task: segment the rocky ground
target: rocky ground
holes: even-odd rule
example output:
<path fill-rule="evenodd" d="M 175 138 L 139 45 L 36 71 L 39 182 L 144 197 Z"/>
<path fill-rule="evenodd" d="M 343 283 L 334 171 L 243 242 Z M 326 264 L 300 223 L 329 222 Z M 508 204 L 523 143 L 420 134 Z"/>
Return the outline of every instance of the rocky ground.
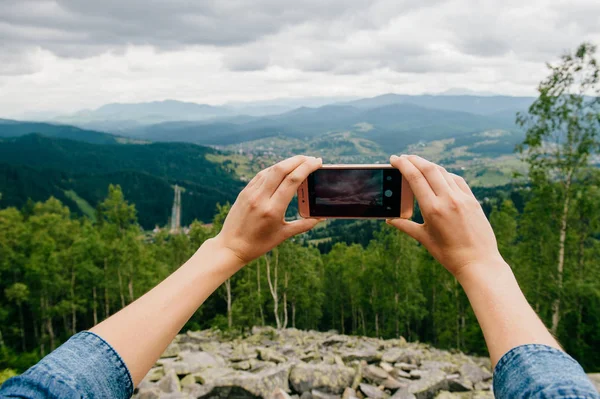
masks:
<path fill-rule="evenodd" d="M 292 329 L 281 330 L 266 327 L 253 329 L 247 338 L 224 339 L 218 331 L 187 332 L 178 336 L 138 387 L 134 399 L 217 398 L 336 399 L 411 399 L 492 398 L 492 375 L 489 359 L 468 356 L 435 349 L 423 344 L 408 343 L 403 339 L 383 340 Z"/>

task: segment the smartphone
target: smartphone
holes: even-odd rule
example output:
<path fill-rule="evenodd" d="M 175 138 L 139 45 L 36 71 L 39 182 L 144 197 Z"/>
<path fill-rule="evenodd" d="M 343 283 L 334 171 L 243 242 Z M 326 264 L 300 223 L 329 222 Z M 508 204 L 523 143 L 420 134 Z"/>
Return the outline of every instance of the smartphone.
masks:
<path fill-rule="evenodd" d="M 407 218 L 413 217 L 414 199 L 412 191 L 398 169 L 388 165 L 374 164 L 370 165 L 324 165 L 319 169 L 311 174 L 307 178 L 298 189 L 298 203 L 300 215 L 304 218 L 327 218 L 372 219 Z"/>

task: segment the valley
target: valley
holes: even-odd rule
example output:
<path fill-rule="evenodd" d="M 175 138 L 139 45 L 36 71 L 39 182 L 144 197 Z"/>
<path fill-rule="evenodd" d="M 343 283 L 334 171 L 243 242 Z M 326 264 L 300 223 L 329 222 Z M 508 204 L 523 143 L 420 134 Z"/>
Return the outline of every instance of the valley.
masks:
<path fill-rule="evenodd" d="M 532 99 L 515 97 L 435 96 L 407 96 L 390 94 L 371 98 L 324 104 L 306 100 L 300 108 L 263 107 L 259 113 L 241 114 L 249 107 L 234 108 L 170 101 L 134 104 L 113 104 L 44 122 L 0 119 L 0 188 L 2 205 L 23 207 L 29 198 L 36 202 L 54 195 L 77 213 L 93 218 L 95 206 L 105 197 L 109 183 L 121 185 L 127 198 L 136 205 L 141 225 L 147 229 L 168 225 L 174 184 L 184 186 L 182 224 L 187 225 L 196 219 L 209 223 L 218 204 L 234 200 L 238 191 L 259 171 L 283 159 L 298 154 L 322 157 L 325 163 L 387 163 L 390 154 L 414 153 L 441 164 L 453 172 L 464 176 L 472 186 L 492 187 L 521 182 L 525 169 L 513 150 L 524 136 L 514 125 L 514 112 L 525 109 Z M 294 217 L 296 207 L 292 204 L 287 216 Z"/>

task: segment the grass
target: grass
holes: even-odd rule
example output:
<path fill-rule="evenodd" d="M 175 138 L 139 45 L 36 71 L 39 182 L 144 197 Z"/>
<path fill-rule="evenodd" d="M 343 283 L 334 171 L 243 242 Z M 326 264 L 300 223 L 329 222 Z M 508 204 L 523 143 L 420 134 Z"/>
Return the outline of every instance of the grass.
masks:
<path fill-rule="evenodd" d="M 76 192 L 72 190 L 65 190 L 64 192 L 67 197 L 75 202 L 84 215 L 88 216 L 91 220 L 95 220 L 95 210 L 87 201 L 82 198 L 78 196 Z"/>

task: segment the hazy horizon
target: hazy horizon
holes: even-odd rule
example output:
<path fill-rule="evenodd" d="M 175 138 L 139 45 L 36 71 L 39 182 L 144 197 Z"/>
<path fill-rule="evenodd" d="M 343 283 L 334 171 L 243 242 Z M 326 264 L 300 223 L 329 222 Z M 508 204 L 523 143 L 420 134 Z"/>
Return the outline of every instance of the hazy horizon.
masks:
<path fill-rule="evenodd" d="M 546 75 L 545 62 L 557 60 L 560 55 L 585 41 L 600 43 L 600 28 L 595 18 L 600 12 L 600 3 L 587 0 L 577 0 L 567 3 L 551 0 L 526 3 L 513 1 L 491 4 L 468 0 L 436 0 L 421 2 L 414 0 L 298 1 L 292 9 L 284 2 L 261 0 L 250 2 L 175 2 L 151 3 L 132 1 L 125 7 L 117 2 L 26 0 L 5 0 L 0 5 L 0 114 L 7 117 L 36 112 L 67 114 L 83 109 L 94 109 L 106 103 L 137 103 L 171 98 L 206 104 L 288 98 L 321 97 L 370 97 L 390 92 L 408 94 L 440 93 L 453 89 L 517 96 L 534 96 L 536 85 Z"/>

